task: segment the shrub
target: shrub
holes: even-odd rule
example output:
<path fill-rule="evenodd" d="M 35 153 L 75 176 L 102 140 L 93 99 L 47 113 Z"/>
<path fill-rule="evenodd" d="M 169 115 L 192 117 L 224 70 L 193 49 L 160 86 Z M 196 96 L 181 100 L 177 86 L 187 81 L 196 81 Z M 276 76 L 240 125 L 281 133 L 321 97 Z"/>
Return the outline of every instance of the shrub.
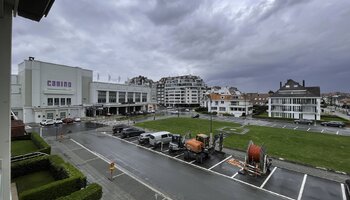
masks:
<path fill-rule="evenodd" d="M 92 184 L 91 184 L 87 187 L 84 189 L 77 191 L 73 193 L 68 196 L 62 197 L 56 200 L 97 200 L 101 199 L 102 195 L 102 187 L 99 185 L 95 183 L 94 183 Z"/>
<path fill-rule="evenodd" d="M 39 150 L 38 151 L 49 154 L 51 153 L 51 146 L 47 144 L 45 140 L 38 135 L 38 134 L 34 132 L 32 133 L 31 134 L 31 139 L 36 146 L 37 146 Z"/>
<path fill-rule="evenodd" d="M 27 190 L 19 194 L 20 200 L 38 200 L 55 199 L 59 197 L 68 195 L 86 186 L 86 178 L 80 171 L 70 164 L 63 161 L 63 159 L 56 155 L 50 156 L 42 156 L 35 158 L 27 160 L 17 162 L 12 165 L 12 172 L 11 174 L 12 178 L 25 175 L 36 171 L 45 170 L 49 169 L 56 181 L 40 187 Z"/>
<path fill-rule="evenodd" d="M 201 112 L 199 113 L 204 112 L 208 112 L 208 109 L 205 107 L 199 107 L 194 110 L 197 112 Z"/>

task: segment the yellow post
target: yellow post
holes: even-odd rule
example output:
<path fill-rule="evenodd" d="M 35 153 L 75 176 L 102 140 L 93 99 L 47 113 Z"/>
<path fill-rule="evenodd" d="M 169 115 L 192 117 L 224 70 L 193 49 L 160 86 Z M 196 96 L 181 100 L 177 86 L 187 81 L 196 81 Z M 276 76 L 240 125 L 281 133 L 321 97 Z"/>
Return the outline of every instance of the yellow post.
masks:
<path fill-rule="evenodd" d="M 110 179 L 112 182 L 113 178 L 113 173 L 115 169 L 116 169 L 115 164 L 116 163 L 112 162 L 111 161 L 109 169 L 110 171 Z"/>

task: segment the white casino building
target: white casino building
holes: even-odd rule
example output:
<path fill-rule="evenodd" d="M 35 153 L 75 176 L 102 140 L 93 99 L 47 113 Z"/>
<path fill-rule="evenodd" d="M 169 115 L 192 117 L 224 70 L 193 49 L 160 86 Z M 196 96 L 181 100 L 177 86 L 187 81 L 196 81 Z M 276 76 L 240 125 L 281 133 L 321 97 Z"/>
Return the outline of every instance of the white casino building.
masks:
<path fill-rule="evenodd" d="M 101 110 L 114 114 L 122 114 L 128 111 L 147 110 L 150 99 L 150 95 L 151 89 L 143 86 L 132 86 L 120 84 L 109 83 L 93 82 L 93 71 L 81 68 L 39 61 L 31 57 L 19 64 L 19 70 L 18 75 L 12 75 L 11 80 L 11 109 L 16 115 L 26 123 L 38 123 L 44 119 L 84 117 L 88 114 L 92 115 L 101 114 Z M 130 101 L 123 101 L 125 99 Z"/>

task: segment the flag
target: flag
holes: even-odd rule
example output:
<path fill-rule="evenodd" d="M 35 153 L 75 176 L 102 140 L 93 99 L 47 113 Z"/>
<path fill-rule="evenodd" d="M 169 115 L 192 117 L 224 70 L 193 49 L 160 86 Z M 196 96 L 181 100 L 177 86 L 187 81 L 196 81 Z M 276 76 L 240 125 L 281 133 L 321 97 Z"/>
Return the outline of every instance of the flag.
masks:
<path fill-rule="evenodd" d="M 99 73 L 97 73 L 97 81 L 99 81 Z"/>
<path fill-rule="evenodd" d="M 108 83 L 111 79 L 111 76 L 109 74 L 108 77 Z"/>

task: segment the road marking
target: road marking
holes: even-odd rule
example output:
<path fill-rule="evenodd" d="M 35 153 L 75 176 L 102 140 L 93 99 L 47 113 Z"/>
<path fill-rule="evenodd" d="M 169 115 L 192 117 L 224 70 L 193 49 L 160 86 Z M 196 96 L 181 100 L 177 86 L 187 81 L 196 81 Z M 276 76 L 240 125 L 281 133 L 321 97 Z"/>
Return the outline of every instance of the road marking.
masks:
<path fill-rule="evenodd" d="M 105 134 L 106 135 L 127 143 L 137 146 L 146 150 L 148 150 L 160 155 L 165 156 L 172 159 L 176 160 L 185 164 L 187 164 L 202 170 L 210 172 L 223 177 L 230 179 L 245 185 L 261 190 L 277 196 L 280 197 L 290 200 L 296 200 L 292 198 L 275 192 L 263 188 L 259 188 L 259 187 L 247 182 L 245 182 L 236 178 L 233 178 L 231 177 L 209 169 L 202 167 L 201 166 L 189 163 L 181 159 L 176 158 L 166 154 L 164 154 L 158 151 L 152 150 L 154 149 L 149 149 L 143 146 L 136 144 L 130 142 L 117 137 L 115 137 L 111 135 Z M 159 193 L 161 194 L 160 191 Z M 102 134 L 104 134 L 103 132 Z M 165 196 L 164 194 L 163 196 Z"/>
<path fill-rule="evenodd" d="M 336 134 L 337 136 L 339 133 L 339 131 L 337 131 Z"/>
<path fill-rule="evenodd" d="M 285 128 L 287 126 L 285 125 L 281 128 Z"/>
<path fill-rule="evenodd" d="M 138 139 L 135 140 L 129 141 L 133 143 L 138 142 Z"/>
<path fill-rule="evenodd" d="M 230 155 L 230 156 L 221 161 L 209 168 L 209 170 L 210 170 L 220 164 L 224 162 L 232 157 L 232 155 Z"/>
<path fill-rule="evenodd" d="M 307 174 L 305 174 L 303 178 L 303 179 L 300 189 L 299 194 L 297 200 L 299 200 L 303 197 L 302 196 L 304 189 L 307 177 Z"/>
<path fill-rule="evenodd" d="M 341 183 L 341 188 L 343 200 L 347 200 L 346 195 L 345 188 L 343 183 Z"/>
<path fill-rule="evenodd" d="M 311 129 L 309 128 L 306 130 L 309 131 Z"/>
<path fill-rule="evenodd" d="M 169 149 L 168 149 L 164 151 L 161 151 L 164 153 L 169 151 Z"/>
<path fill-rule="evenodd" d="M 112 177 L 112 179 L 114 179 L 120 176 L 125 174 L 123 171 L 122 173 Z"/>
<path fill-rule="evenodd" d="M 239 173 L 237 172 L 232 176 L 230 177 L 233 178 Z"/>
<path fill-rule="evenodd" d="M 293 129 L 295 130 L 299 127 L 298 126 Z"/>
<path fill-rule="evenodd" d="M 161 192 L 149 185 L 144 182 L 140 179 L 133 175 L 125 169 L 120 166 L 116 165 L 117 169 L 119 169 L 121 171 L 134 179 L 148 188 L 154 191 L 155 192 L 160 194 L 166 198 L 170 200 L 171 200 L 171 198 L 165 195 Z M 102 155 L 95 152 L 89 149 L 83 145 L 73 139 L 69 139 L 78 145 L 85 149 L 91 153 L 95 155 L 107 163 L 110 164 L 112 161 L 106 158 Z M 105 133 L 101 133 L 107 135 L 111 137 L 114 137 Z M 117 139 L 121 140 L 123 139 L 116 137 L 113 138 L 119 138 Z M 135 145 L 135 144 L 128 141 L 126 142 L 128 142 Z M 126 141 L 127 140 L 122 140 L 124 141 Z M 138 146 L 140 146 L 139 144 Z"/>
<path fill-rule="evenodd" d="M 197 160 L 192 160 L 194 161 L 192 161 L 188 163 L 192 164 Z"/>
<path fill-rule="evenodd" d="M 324 131 L 324 129 L 322 129 L 321 133 L 325 132 Z"/>
<path fill-rule="evenodd" d="M 180 154 L 176 156 L 173 157 L 176 158 L 177 158 L 184 154 L 183 152 L 182 154 Z"/>
<path fill-rule="evenodd" d="M 263 188 L 267 182 L 270 178 L 277 168 L 278 167 L 274 167 L 274 169 L 272 171 L 265 180 L 260 187 L 261 188 Z"/>

